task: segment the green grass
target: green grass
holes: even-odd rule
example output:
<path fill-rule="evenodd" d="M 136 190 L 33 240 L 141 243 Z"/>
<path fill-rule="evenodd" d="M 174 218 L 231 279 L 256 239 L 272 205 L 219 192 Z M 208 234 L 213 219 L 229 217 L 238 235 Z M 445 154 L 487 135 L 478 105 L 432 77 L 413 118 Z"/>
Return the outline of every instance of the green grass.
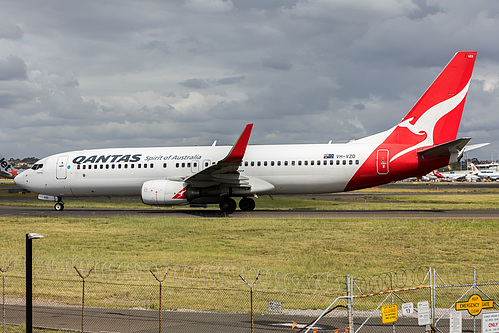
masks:
<path fill-rule="evenodd" d="M 498 221 L 460 219 L 456 220 L 374 219 L 240 219 L 222 218 L 212 219 L 184 218 L 113 218 L 93 219 L 0 217 L 2 231 L 0 238 L 0 253 L 24 254 L 25 232 L 36 232 L 46 236 L 34 244 L 34 256 L 52 258 L 89 258 L 99 261 L 121 261 L 125 262 L 148 261 L 192 265 L 215 265 L 220 266 L 247 265 L 262 269 L 270 269 L 298 274 L 332 271 L 355 275 L 377 274 L 392 270 L 400 270 L 408 267 L 433 266 L 452 269 L 476 267 L 487 270 L 497 265 L 496 252 L 496 241 L 499 234 Z"/>
<path fill-rule="evenodd" d="M 399 272 L 417 267 L 433 267 L 447 279 L 448 276 L 467 277 L 465 283 L 472 283 L 473 267 L 476 267 L 480 281 L 497 281 L 499 268 L 496 255 L 499 224 L 498 220 L 452 219 L 321 219 L 299 218 L 290 219 L 220 218 L 68 218 L 45 218 L 1 217 L 0 253 L 24 254 L 26 232 L 38 232 L 46 237 L 33 242 L 33 256 L 47 258 L 84 258 L 99 261 L 130 262 L 157 262 L 199 266 L 250 266 L 262 270 L 280 271 L 300 275 L 328 271 L 339 277 L 348 274 L 370 280 L 373 276 L 391 271 Z M 418 186 L 413 190 L 390 188 L 368 189 L 361 191 L 362 195 L 335 197 L 324 200 L 321 196 L 278 197 L 273 201 L 266 197 L 259 198 L 256 205 L 258 209 L 327 210 L 380 209 L 497 209 L 498 197 L 496 188 L 462 190 L 447 186 Z M 244 286 L 235 290 L 170 285 L 163 290 L 166 307 L 170 309 L 182 308 L 227 311 L 245 311 L 248 305 L 248 293 Z M 99 281 L 91 278 L 87 287 L 87 306 L 157 308 L 157 283 L 152 279 L 143 285 L 135 282 L 115 281 Z M 80 301 L 81 279 L 75 276 L 64 278 L 41 277 L 36 280 L 37 297 L 60 303 L 78 305 Z M 309 309 L 326 307 L 332 300 L 326 294 L 310 297 L 280 293 L 269 296 L 259 289 L 255 302 L 260 311 L 265 311 L 267 299 L 281 300 L 289 308 Z M 67 207 L 96 207 L 149 209 L 136 199 L 124 199 L 109 201 L 97 199 L 93 200 L 68 200 Z M 8 275 L 9 297 L 23 297 L 24 279 L 12 273 Z M 35 195 L 10 194 L 22 202 L 46 206 L 51 210 L 52 203 L 34 201 Z M 12 201 L 0 201 L 11 206 Z M 246 276 L 250 283 L 254 276 Z"/>
<path fill-rule="evenodd" d="M 55 258 L 89 258 L 99 261 L 121 261 L 125 262 L 148 261 L 171 263 L 183 265 L 249 266 L 299 274 L 332 271 L 355 275 L 367 275 L 420 266 L 437 266 L 442 269 L 468 269 L 476 267 L 488 270 L 497 266 L 495 241 L 499 235 L 499 221 L 492 220 L 454 219 L 325 219 L 295 218 L 291 219 L 215 218 L 86 218 L 44 218 L 4 217 L 0 220 L 3 229 L 0 235 L 0 253 L 24 254 L 24 233 L 37 232 L 46 237 L 36 242 L 35 256 Z M 418 184 L 411 187 L 387 186 L 356 191 L 354 196 L 348 194 L 331 197 L 311 196 L 295 197 L 259 197 L 256 209 L 321 210 L 390 209 L 394 210 L 429 209 L 497 209 L 499 201 L 499 187 L 494 185 L 477 187 L 455 186 L 451 183 L 441 184 Z M 68 200 L 66 207 L 84 207 L 126 209 L 160 209 L 143 205 L 139 199 L 124 198 L 116 200 Z M 8 194 L 20 201 L 0 200 L 0 204 L 17 205 L 21 202 L 46 206 L 50 210 L 53 203 L 34 200 L 35 194 Z"/>

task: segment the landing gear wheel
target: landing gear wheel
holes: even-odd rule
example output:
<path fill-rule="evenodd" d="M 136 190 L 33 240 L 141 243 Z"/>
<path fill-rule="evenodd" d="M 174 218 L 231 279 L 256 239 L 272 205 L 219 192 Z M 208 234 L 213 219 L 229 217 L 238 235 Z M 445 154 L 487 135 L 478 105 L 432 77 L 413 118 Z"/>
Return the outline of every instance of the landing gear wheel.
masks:
<path fill-rule="evenodd" d="M 241 199 L 239 203 L 239 208 L 243 211 L 250 211 L 254 210 L 255 206 L 256 206 L 255 201 L 251 198 L 245 197 Z"/>
<path fill-rule="evenodd" d="M 224 200 L 220 202 L 219 206 L 222 211 L 226 213 L 231 213 L 235 211 L 237 207 L 237 205 L 234 199 L 230 198 L 226 199 L 224 199 Z"/>
<path fill-rule="evenodd" d="M 54 205 L 54 209 L 57 211 L 63 211 L 64 209 L 64 204 L 62 202 L 58 202 Z"/>

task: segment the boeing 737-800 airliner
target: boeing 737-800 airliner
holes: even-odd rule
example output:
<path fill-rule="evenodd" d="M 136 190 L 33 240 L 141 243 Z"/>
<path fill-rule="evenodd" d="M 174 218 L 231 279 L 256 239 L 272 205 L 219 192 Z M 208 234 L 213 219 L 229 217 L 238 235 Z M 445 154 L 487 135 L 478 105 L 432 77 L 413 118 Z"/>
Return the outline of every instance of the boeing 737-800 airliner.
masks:
<path fill-rule="evenodd" d="M 248 212 L 256 207 L 253 197 L 266 194 L 328 193 L 354 190 L 383 184 L 410 177 L 420 177 L 431 171 L 459 160 L 470 138 L 456 139 L 476 57 L 475 51 L 457 53 L 400 123 L 383 132 L 344 144 L 264 145 L 248 145 L 253 124 L 248 124 L 234 146 L 216 146 L 96 149 L 65 152 L 41 159 L 30 169 L 15 176 L 15 182 L 26 189 L 40 194 L 39 199 L 56 201 L 55 210 L 64 209 L 62 197 L 119 196 L 141 196 L 144 204 L 159 206 L 219 204 L 221 211 L 233 212 L 237 206 L 234 197 L 240 197 L 239 208 Z M 2 157 L 1 166 L 2 175 L 14 176 L 17 172 Z"/>

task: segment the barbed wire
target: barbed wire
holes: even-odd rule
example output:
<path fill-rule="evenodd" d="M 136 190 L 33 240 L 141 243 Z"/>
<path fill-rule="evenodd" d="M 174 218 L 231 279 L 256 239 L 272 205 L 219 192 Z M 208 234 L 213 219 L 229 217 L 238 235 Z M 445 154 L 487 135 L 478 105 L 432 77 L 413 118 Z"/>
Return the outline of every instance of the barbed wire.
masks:
<path fill-rule="evenodd" d="M 175 285 L 200 287 L 243 288 L 244 285 L 239 276 L 254 276 L 261 275 L 259 282 L 255 289 L 311 294 L 322 293 L 332 294 L 342 292 L 345 277 L 332 272 L 301 275 L 286 273 L 269 269 L 259 269 L 248 266 L 194 266 L 155 262 L 126 262 L 98 261 L 91 259 L 74 258 L 70 259 L 58 258 L 43 258 L 35 257 L 33 261 L 33 272 L 34 276 L 53 277 L 77 277 L 75 267 L 81 271 L 88 271 L 93 268 L 90 278 L 98 280 L 129 282 L 153 282 L 150 272 L 154 272 L 158 276 L 169 270 L 168 276 L 164 282 Z M 25 255 L 0 254 L 0 268 L 6 263 L 13 262 L 10 269 L 10 273 L 25 273 Z"/>
<path fill-rule="evenodd" d="M 155 262 L 128 262 L 98 261 L 91 259 L 74 258 L 70 259 L 58 258 L 33 258 L 33 272 L 34 276 L 77 278 L 75 267 L 81 271 L 88 271 L 93 268 L 92 274 L 88 278 L 99 280 L 129 282 L 153 282 L 151 271 L 158 276 L 163 276 L 165 272 L 169 270 L 168 276 L 164 282 L 173 285 L 209 288 L 245 288 L 240 276 L 251 278 L 260 274 L 259 282 L 254 288 L 262 290 L 296 293 L 319 294 L 342 294 L 346 293 L 345 286 L 346 276 L 337 272 L 314 273 L 302 275 L 277 271 L 270 269 L 260 269 L 248 266 L 194 266 Z M 385 290 L 390 290 L 430 284 L 430 269 L 426 267 L 420 267 L 370 276 L 360 276 L 354 277 L 355 294 L 368 294 Z M 9 273 L 25 273 L 25 255 L 0 254 L 0 267 L 11 265 Z M 439 274 L 436 283 L 441 284 L 442 277 L 447 281 L 457 282 L 467 278 L 462 272 L 452 271 L 445 271 L 445 275 Z M 487 273 L 482 271 L 478 275 L 483 279 L 487 278 Z M 492 278 L 498 278 L 496 273 Z M 474 274 L 472 268 L 469 273 Z"/>

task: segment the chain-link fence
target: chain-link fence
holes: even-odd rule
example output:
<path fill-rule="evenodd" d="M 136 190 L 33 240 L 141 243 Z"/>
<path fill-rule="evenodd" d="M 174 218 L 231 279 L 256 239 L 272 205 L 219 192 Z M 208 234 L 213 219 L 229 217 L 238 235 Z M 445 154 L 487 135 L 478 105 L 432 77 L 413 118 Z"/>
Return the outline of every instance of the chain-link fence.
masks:
<path fill-rule="evenodd" d="M 490 272 L 470 270 L 470 274 L 446 272 L 428 268 L 422 268 L 368 277 L 352 277 L 334 273 L 311 274 L 302 276 L 241 266 L 227 267 L 197 267 L 156 263 L 121 263 L 74 259 L 57 259 L 35 258 L 33 262 L 33 326 L 38 327 L 65 330 L 99 332 L 302 332 L 310 331 L 337 332 L 422 332 L 433 329 L 439 332 L 481 332 L 482 315 L 499 312 L 499 279 L 497 267 Z M 0 266 L 3 275 L 2 308 L 6 325 L 19 325 L 25 323 L 25 257 L 20 255 L 1 255 Z M 482 309 L 478 315 L 471 315 L 468 310 L 475 303 L 477 294 L 480 298 Z M 451 325 L 461 325 L 461 331 L 451 330 Z"/>

